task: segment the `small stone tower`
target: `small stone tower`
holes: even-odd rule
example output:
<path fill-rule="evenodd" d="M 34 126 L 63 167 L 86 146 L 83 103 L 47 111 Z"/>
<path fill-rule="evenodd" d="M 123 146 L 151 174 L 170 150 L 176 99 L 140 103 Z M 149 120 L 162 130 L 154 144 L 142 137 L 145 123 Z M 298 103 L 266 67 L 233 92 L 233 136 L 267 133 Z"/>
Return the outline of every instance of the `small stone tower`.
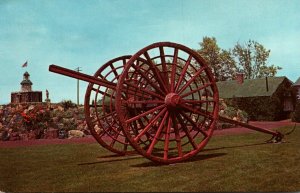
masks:
<path fill-rule="evenodd" d="M 30 76 L 28 72 L 25 72 L 23 75 L 23 79 L 20 84 L 21 84 L 21 90 L 18 92 L 12 92 L 11 95 L 11 103 L 15 104 L 22 103 L 38 103 L 42 102 L 42 91 L 32 91 L 32 83 L 29 78 Z"/>
<path fill-rule="evenodd" d="M 21 84 L 21 91 L 23 92 L 27 92 L 32 91 L 32 83 L 29 78 L 29 76 L 30 76 L 28 72 L 26 71 L 23 75 L 23 81 L 19 84 Z"/>

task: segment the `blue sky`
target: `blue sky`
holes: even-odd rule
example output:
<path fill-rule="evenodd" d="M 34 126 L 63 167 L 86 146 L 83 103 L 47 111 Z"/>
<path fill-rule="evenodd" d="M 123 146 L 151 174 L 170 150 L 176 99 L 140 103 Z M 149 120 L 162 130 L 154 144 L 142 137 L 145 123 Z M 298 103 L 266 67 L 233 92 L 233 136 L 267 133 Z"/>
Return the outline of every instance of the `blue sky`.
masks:
<path fill-rule="evenodd" d="M 47 67 L 52 63 L 72 69 L 79 67 L 86 73 L 92 75 L 101 65 L 111 59 L 122 55 L 133 54 L 142 48 L 152 43 L 160 41 L 170 41 L 182 44 L 194 49 L 199 48 L 199 43 L 204 36 L 215 37 L 220 47 L 224 49 L 232 48 L 238 42 L 242 43 L 251 39 L 260 43 L 272 51 L 268 61 L 283 68 L 277 76 L 286 76 L 294 82 L 300 75 L 300 14 L 299 10 L 300 0 L 195 0 L 0 0 L 0 64 L 2 73 L 0 79 L 0 104 L 10 103 L 10 92 L 20 90 L 20 83 L 25 70 L 30 73 L 33 84 L 33 90 L 41 90 L 45 100 L 45 90 L 48 88 L 52 102 L 58 102 L 64 99 L 70 99 L 76 103 L 76 80 L 49 72 Z M 80 103 L 83 103 L 85 91 L 87 84 L 80 81 Z M 22 69 L 21 65 L 28 59 L 28 67 Z"/>

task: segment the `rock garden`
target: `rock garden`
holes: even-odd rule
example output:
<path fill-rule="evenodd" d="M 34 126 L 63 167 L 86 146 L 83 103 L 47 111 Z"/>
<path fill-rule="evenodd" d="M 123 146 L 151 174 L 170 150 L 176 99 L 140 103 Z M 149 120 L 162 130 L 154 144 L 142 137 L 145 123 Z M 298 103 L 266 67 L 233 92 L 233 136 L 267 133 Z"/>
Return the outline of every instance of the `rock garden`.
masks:
<path fill-rule="evenodd" d="M 34 104 L 30 104 L 4 105 L 0 106 L 0 139 L 3 141 L 27 140 L 40 139 L 50 139 L 59 138 L 61 139 L 77 137 L 83 137 L 90 134 L 86 123 L 84 117 L 84 109 L 82 105 L 78 107 L 69 101 L 64 101 L 57 104 L 42 103 Z"/>

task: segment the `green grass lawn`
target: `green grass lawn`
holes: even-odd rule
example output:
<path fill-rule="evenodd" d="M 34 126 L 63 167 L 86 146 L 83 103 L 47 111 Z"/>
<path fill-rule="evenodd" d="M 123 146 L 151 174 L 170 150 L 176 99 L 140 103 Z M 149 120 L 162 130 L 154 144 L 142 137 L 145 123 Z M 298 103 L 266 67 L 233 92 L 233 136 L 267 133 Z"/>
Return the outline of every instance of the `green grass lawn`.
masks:
<path fill-rule="evenodd" d="M 107 191 L 178 191 L 224 191 L 228 192 L 239 191 L 273 191 L 300 191 L 300 127 L 298 126 L 294 132 L 285 138 L 286 142 L 279 144 L 263 144 L 270 136 L 260 133 L 225 136 L 214 136 L 203 151 L 189 161 L 171 165 L 158 165 L 140 156 L 117 157 L 97 144 L 83 144 L 51 145 L 17 148 L 0 148 L 0 191 L 9 192 L 77 192 L 92 191 L 96 192 Z M 285 127 L 278 130 L 285 132 L 293 127 Z"/>

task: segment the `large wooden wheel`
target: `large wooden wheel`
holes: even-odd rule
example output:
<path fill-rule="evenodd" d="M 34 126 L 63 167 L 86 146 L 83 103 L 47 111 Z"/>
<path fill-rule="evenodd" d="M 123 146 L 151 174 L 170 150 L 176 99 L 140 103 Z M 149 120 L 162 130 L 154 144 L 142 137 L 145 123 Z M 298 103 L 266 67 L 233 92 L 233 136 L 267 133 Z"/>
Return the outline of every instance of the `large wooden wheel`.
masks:
<path fill-rule="evenodd" d="M 218 90 L 213 75 L 204 60 L 194 51 L 182 45 L 169 42 L 158 42 L 144 48 L 131 57 L 127 62 L 123 71 L 118 79 L 115 96 L 115 108 L 119 123 L 121 126 L 124 134 L 134 149 L 147 158 L 153 161 L 167 164 L 182 161 L 192 157 L 200 151 L 205 146 L 212 135 L 218 116 Z"/>
<path fill-rule="evenodd" d="M 123 155 L 132 153 L 136 151 L 145 157 L 155 162 L 166 164 L 179 162 L 192 157 L 204 148 L 212 135 L 218 118 L 223 121 L 239 125 L 254 130 L 272 135 L 276 142 L 280 142 L 284 136 L 279 132 L 257 127 L 236 121 L 218 115 L 219 101 L 218 90 L 213 75 L 205 61 L 194 51 L 182 45 L 169 42 L 159 42 L 147 46 L 132 56 L 124 56 L 111 60 L 105 64 L 92 76 L 54 65 L 49 65 L 49 71 L 82 80 L 90 83 L 87 89 L 84 103 L 86 120 L 91 133 L 102 146 L 113 152 Z"/>
<path fill-rule="evenodd" d="M 98 143 L 107 149 L 115 153 L 122 155 L 133 153 L 134 149 L 130 146 L 128 141 L 123 133 L 117 117 L 116 118 L 115 103 L 115 96 L 116 92 L 115 89 L 109 88 L 105 86 L 91 83 L 87 87 L 84 104 L 85 108 L 85 115 L 88 127 L 91 133 Z M 98 70 L 93 76 L 101 80 L 105 80 L 113 83 L 117 83 L 119 77 L 123 70 L 124 66 L 131 56 L 122 56 L 109 61 L 98 69 Z M 127 95 L 123 95 L 122 99 Z"/>

